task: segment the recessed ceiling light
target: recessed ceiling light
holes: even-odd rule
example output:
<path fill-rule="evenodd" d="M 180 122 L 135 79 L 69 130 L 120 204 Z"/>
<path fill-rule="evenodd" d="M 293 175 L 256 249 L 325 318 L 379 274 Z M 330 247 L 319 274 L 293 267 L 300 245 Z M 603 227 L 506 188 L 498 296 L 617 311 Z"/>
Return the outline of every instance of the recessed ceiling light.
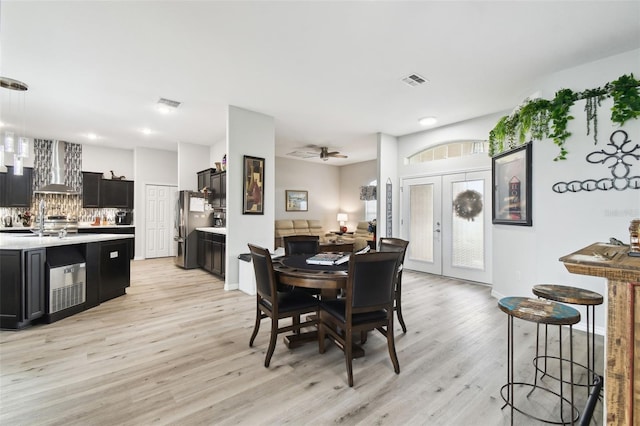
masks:
<path fill-rule="evenodd" d="M 152 133 L 151 129 L 147 128 L 143 128 L 141 131 L 142 133 L 146 135 L 150 135 Z"/>
<path fill-rule="evenodd" d="M 97 135 L 93 133 L 88 133 L 87 136 L 88 139 L 91 140 L 95 140 L 97 139 Z"/>
<path fill-rule="evenodd" d="M 423 126 L 429 126 L 433 125 L 437 123 L 437 118 L 435 117 L 424 117 L 419 120 L 419 123 Z"/>

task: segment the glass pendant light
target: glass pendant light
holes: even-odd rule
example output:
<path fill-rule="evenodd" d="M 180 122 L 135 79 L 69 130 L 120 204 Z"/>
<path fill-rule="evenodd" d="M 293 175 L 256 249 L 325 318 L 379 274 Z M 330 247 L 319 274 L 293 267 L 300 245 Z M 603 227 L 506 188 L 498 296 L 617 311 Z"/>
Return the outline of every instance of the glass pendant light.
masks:
<path fill-rule="evenodd" d="M 22 158 L 26 158 L 29 157 L 29 138 L 25 137 L 20 137 L 19 140 L 18 146 L 17 155 Z"/>
<path fill-rule="evenodd" d="M 23 158 L 18 156 L 17 154 L 14 154 L 14 165 L 13 174 L 17 176 L 22 176 L 23 174 Z"/>
<path fill-rule="evenodd" d="M 0 168 L 4 167 L 5 165 L 5 154 L 4 145 L 2 144 L 0 144 Z"/>
<path fill-rule="evenodd" d="M 6 131 L 8 132 L 5 132 L 4 144 L 5 152 L 9 153 L 13 153 L 15 149 L 14 137 L 14 133 L 12 132 Z"/>

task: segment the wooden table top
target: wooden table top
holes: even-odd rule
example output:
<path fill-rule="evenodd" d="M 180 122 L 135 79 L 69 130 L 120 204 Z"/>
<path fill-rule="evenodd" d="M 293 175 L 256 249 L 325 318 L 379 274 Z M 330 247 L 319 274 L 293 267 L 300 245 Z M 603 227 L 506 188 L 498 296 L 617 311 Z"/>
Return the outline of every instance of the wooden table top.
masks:
<path fill-rule="evenodd" d="M 549 284 L 539 284 L 532 287 L 532 292 L 537 296 L 560 302 L 582 305 L 599 305 L 603 303 L 603 296 L 596 292 L 585 289 L 569 286 Z"/>
<path fill-rule="evenodd" d="M 580 322 L 580 313 L 572 307 L 551 301 L 540 299 L 534 299 L 522 297 L 506 297 L 499 300 L 498 304 L 500 309 L 504 312 L 517 318 L 538 323 L 564 325 L 572 325 Z"/>
<path fill-rule="evenodd" d="M 273 264 L 274 269 L 280 281 L 284 284 L 293 285 L 299 287 L 322 289 L 331 289 L 333 290 L 345 288 L 348 276 L 348 263 L 334 266 L 316 265 L 309 265 L 304 261 L 311 255 L 296 255 L 274 259 Z"/>
<path fill-rule="evenodd" d="M 559 259 L 570 272 L 578 274 L 603 277 L 621 281 L 640 281 L 640 257 L 628 256 L 629 246 L 620 246 L 601 242 L 595 243 L 568 255 L 564 256 Z"/>

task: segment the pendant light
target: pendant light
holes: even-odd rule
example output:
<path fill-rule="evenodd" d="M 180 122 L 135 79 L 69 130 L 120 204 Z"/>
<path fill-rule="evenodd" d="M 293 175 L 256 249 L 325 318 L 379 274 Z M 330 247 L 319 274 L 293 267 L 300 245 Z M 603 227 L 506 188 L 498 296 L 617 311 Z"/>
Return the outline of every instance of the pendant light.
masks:
<path fill-rule="evenodd" d="M 0 156 L 0 166 L 5 166 L 7 154 L 13 154 L 13 171 L 15 175 L 23 175 L 24 159 L 29 157 L 29 138 L 25 137 L 26 124 L 26 103 L 24 95 L 22 97 L 22 136 L 15 137 L 15 130 L 11 131 L 7 130 L 4 134 L 1 145 Z M 0 87 L 13 91 L 24 92 L 28 90 L 27 84 L 17 80 L 0 76 Z M 10 97 L 9 103 L 10 109 L 12 102 Z"/>

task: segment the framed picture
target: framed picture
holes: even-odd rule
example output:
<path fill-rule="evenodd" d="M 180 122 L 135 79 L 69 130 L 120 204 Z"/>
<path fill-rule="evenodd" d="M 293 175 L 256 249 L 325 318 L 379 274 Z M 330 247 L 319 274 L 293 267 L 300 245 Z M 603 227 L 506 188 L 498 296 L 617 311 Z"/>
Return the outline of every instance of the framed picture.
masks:
<path fill-rule="evenodd" d="M 244 156 L 244 164 L 243 171 L 244 181 L 243 188 L 244 192 L 243 199 L 243 214 L 264 214 L 264 165 L 265 159 L 256 157 Z"/>
<path fill-rule="evenodd" d="M 298 190 L 285 190 L 286 196 L 286 211 L 308 211 L 308 191 Z"/>
<path fill-rule="evenodd" d="M 492 162 L 493 205 L 492 224 L 498 224 L 532 226 L 531 208 L 532 194 L 531 187 L 532 143 L 523 146 L 493 157 Z"/>

